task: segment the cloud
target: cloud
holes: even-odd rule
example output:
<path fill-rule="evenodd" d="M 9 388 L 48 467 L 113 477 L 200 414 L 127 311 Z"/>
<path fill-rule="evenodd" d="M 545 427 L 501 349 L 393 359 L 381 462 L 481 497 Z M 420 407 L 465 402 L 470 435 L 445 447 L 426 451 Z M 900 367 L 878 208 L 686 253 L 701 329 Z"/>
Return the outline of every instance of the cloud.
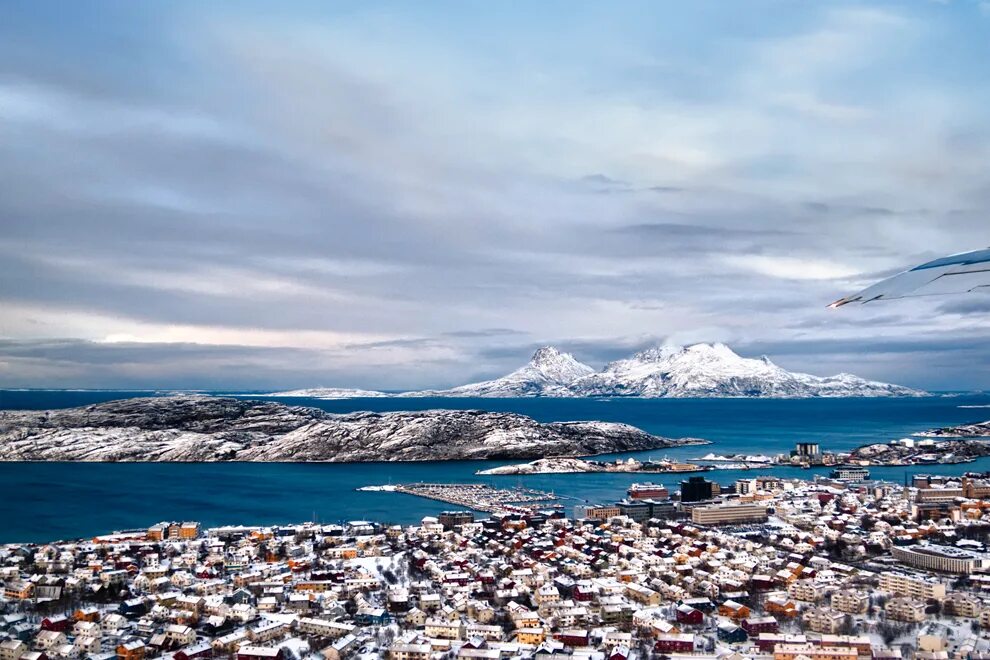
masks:
<path fill-rule="evenodd" d="M 449 385 L 515 368 L 541 343 L 558 343 L 597 365 L 660 339 L 774 346 L 825 339 L 849 343 L 855 370 L 915 377 L 915 370 L 885 361 L 869 337 L 938 337 L 985 334 L 978 311 L 892 303 L 887 313 L 827 315 L 823 305 L 869 280 L 937 255 L 984 245 L 990 186 L 985 170 L 990 146 L 981 59 L 986 39 L 959 14 L 908 7 L 778 5 L 769 22 L 735 6 L 718 25 L 696 5 L 634 11 L 586 6 L 564 15 L 527 15 L 476 6 L 450 7 L 441 18 L 422 7 L 239 9 L 236 14 L 209 6 L 120 6 L 97 25 L 80 21 L 70 36 L 38 8 L 19 7 L 0 28 L 0 335 L 13 342 L 0 351 L 0 377 L 6 385 L 301 386 L 425 387 Z M 960 49 L 942 49 L 944 33 L 955 33 Z M 976 385 L 988 377 L 968 371 L 958 377 Z"/>

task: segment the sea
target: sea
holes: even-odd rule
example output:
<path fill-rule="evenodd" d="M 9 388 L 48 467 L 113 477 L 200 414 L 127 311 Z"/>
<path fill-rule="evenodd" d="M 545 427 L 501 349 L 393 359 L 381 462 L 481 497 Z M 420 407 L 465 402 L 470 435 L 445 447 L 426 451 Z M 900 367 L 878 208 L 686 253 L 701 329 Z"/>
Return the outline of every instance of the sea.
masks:
<path fill-rule="evenodd" d="M 0 543 L 48 541 L 90 537 L 119 530 L 142 528 L 161 521 L 194 520 L 205 526 L 286 524 L 310 521 L 329 523 L 365 520 L 409 525 L 452 506 L 396 492 L 359 492 L 361 486 L 422 482 L 486 483 L 499 487 L 523 486 L 553 492 L 569 510 L 579 504 L 617 501 L 634 482 L 655 481 L 675 488 L 684 475 L 588 474 L 509 476 L 476 476 L 475 471 L 518 461 L 457 461 L 447 462 L 322 464 L 276 463 L 0 463 Z M 688 459 L 709 454 L 775 454 L 790 451 L 797 442 L 818 442 L 824 450 L 841 451 L 874 442 L 887 442 L 932 428 L 990 419 L 990 395 L 979 393 L 950 393 L 922 398 L 752 399 L 539 399 L 368 398 L 330 401 L 306 398 L 272 398 L 286 404 L 314 406 L 335 413 L 445 408 L 516 412 L 543 421 L 594 420 L 624 422 L 661 436 L 705 438 L 714 444 L 608 455 L 617 457 Z M 149 391 L 0 391 L 0 409 L 49 409 L 85 405 L 109 400 L 158 394 Z M 873 478 L 901 482 L 916 472 L 947 474 L 990 470 L 990 457 L 965 464 L 910 467 L 870 468 Z M 829 470 L 790 468 L 709 471 L 705 476 L 723 484 L 763 474 L 810 479 Z"/>

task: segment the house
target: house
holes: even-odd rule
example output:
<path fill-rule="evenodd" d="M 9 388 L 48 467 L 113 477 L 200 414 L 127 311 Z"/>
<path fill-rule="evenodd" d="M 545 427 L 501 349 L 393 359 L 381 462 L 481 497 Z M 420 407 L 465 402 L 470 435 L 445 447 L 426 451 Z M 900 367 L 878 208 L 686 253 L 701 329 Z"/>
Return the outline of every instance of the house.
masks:
<path fill-rule="evenodd" d="M 32 598 L 34 590 L 34 584 L 28 581 L 14 580 L 8 580 L 4 586 L 4 595 L 7 600 L 28 600 Z"/>
<path fill-rule="evenodd" d="M 239 648 L 236 655 L 236 660 L 285 660 L 285 653 L 281 647 L 272 647 L 250 646 L 246 645 Z"/>
<path fill-rule="evenodd" d="M 34 645 L 35 650 L 39 650 L 49 652 L 53 651 L 57 647 L 67 644 L 67 637 L 63 632 L 48 630 L 42 630 L 35 636 Z"/>
<path fill-rule="evenodd" d="M 146 646 L 143 641 L 137 640 L 121 644 L 117 646 L 117 656 L 118 660 L 143 660 L 145 656 Z"/>
<path fill-rule="evenodd" d="M 0 642 L 0 660 L 19 660 L 23 654 L 27 652 L 29 648 L 27 644 L 20 640 L 15 639 L 11 639 Z"/>
<path fill-rule="evenodd" d="M 728 622 L 723 622 L 718 625 L 717 635 L 719 640 L 728 643 L 738 643 L 746 641 L 748 637 L 746 631 L 741 627 L 735 624 Z"/>
<path fill-rule="evenodd" d="M 515 631 L 516 641 L 521 644 L 538 645 L 545 641 L 545 630 L 541 628 L 532 627 L 534 628 L 520 628 Z"/>
<path fill-rule="evenodd" d="M 778 597 L 772 597 L 766 600 L 764 609 L 769 614 L 790 618 L 797 616 L 799 612 L 796 603 L 791 600 Z"/>
<path fill-rule="evenodd" d="M 658 635 L 654 648 L 656 652 L 665 654 L 672 653 L 690 653 L 694 651 L 695 636 L 692 634 L 672 634 Z"/>
<path fill-rule="evenodd" d="M 178 624 L 172 624 L 165 627 L 165 635 L 167 640 L 171 643 L 173 648 L 180 646 L 185 646 L 194 643 L 196 639 L 195 631 L 189 626 Z"/>
<path fill-rule="evenodd" d="M 554 634 L 554 639 L 570 647 L 585 647 L 590 645 L 588 630 L 568 629 Z"/>
<path fill-rule="evenodd" d="M 116 613 L 112 613 L 105 616 L 100 623 L 102 632 L 108 635 L 116 635 L 127 626 L 128 622 L 122 615 Z"/>
<path fill-rule="evenodd" d="M 733 600 L 727 600 L 719 606 L 718 611 L 719 615 L 728 617 L 734 620 L 738 621 L 748 617 L 751 615 L 751 611 L 749 607 L 737 602 Z"/>
<path fill-rule="evenodd" d="M 43 618 L 40 624 L 42 630 L 62 632 L 69 632 L 71 620 L 64 615 L 55 615 L 53 616 Z"/>
<path fill-rule="evenodd" d="M 761 633 L 774 633 L 778 632 L 778 622 L 774 617 L 768 616 L 763 617 L 748 617 L 742 620 L 741 626 L 749 636 L 757 636 Z"/>
<path fill-rule="evenodd" d="M 100 619 L 100 610 L 94 607 L 89 607 L 85 608 L 82 608 L 75 611 L 73 617 L 75 621 L 81 621 L 98 622 Z"/>
<path fill-rule="evenodd" d="M 426 636 L 436 638 L 454 640 L 462 639 L 464 630 L 464 626 L 459 620 L 453 621 L 437 618 L 430 618 L 425 623 L 425 631 Z"/>
<path fill-rule="evenodd" d="M 359 625 L 383 625 L 389 622 L 390 616 L 384 608 L 362 608 L 357 613 L 354 618 L 355 623 Z"/>
<path fill-rule="evenodd" d="M 683 603 L 676 608 L 676 622 L 683 625 L 701 625 L 704 619 L 704 615 L 701 611 Z"/>
<path fill-rule="evenodd" d="M 173 655 L 174 660 L 205 660 L 213 657 L 213 650 L 211 646 L 208 642 L 199 642 L 201 643 L 191 645 L 177 651 Z"/>
<path fill-rule="evenodd" d="M 395 643 L 389 648 L 388 657 L 392 660 L 430 660 L 432 652 L 432 648 L 430 644 L 426 643 Z"/>

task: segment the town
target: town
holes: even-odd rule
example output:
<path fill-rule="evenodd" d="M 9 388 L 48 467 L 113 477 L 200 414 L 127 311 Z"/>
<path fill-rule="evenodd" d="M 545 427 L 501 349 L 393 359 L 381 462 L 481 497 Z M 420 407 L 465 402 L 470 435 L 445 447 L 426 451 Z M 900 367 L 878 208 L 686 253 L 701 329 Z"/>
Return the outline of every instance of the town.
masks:
<path fill-rule="evenodd" d="M 0 578 L 3 582 L 0 660 L 186 660 L 213 658 L 244 660 L 301 660 L 305 658 L 612 660 L 807 660 L 985 660 L 990 658 L 990 558 L 984 545 L 990 532 L 990 481 L 985 474 L 954 477 L 915 475 L 908 484 L 821 478 L 812 481 L 759 476 L 722 485 L 698 475 L 684 479 L 675 493 L 658 484 L 636 484 L 627 498 L 613 504 L 576 506 L 570 517 L 561 508 L 500 510 L 480 519 L 473 511 L 447 511 L 408 527 L 363 521 L 337 525 L 310 523 L 283 526 L 203 528 L 196 522 L 173 522 L 71 542 L 5 545 L 0 550 Z"/>

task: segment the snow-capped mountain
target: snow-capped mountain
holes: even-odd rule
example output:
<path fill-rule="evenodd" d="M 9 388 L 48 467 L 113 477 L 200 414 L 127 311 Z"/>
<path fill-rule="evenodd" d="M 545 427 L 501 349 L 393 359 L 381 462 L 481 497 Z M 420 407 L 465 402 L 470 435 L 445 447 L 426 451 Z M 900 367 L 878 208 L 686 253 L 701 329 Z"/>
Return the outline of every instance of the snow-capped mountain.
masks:
<path fill-rule="evenodd" d="M 567 387 L 572 383 L 595 372 L 593 368 L 576 360 L 571 354 L 562 352 L 553 347 L 546 346 L 537 350 L 527 364 L 503 377 L 487 381 L 465 385 L 446 390 L 434 390 L 405 393 L 401 396 L 495 397 L 545 396 L 552 397 L 574 396 Z"/>
<path fill-rule="evenodd" d="M 780 398 L 920 396 L 926 393 L 901 386 L 868 380 L 849 374 L 824 377 L 785 370 L 764 357 L 758 359 L 741 357 L 724 344 L 700 343 L 684 347 L 676 346 L 653 347 L 628 358 L 609 363 L 600 372 L 549 345 L 539 349 L 527 364 L 503 377 L 444 390 L 424 390 L 395 394 L 373 391 L 323 388 L 275 393 L 269 396 L 287 396 L 335 398 L 396 396 L 409 397 L 633 397 L 656 398 L 719 397 L 749 397 Z"/>
<path fill-rule="evenodd" d="M 826 377 L 790 372 L 776 365 L 766 357 L 756 359 L 740 357 L 724 344 L 701 344 L 684 347 L 653 347 L 629 358 L 609 363 L 602 371 L 580 378 L 567 387 L 572 396 L 703 397 L 771 397 L 910 396 L 924 394 L 905 387 L 867 380 L 848 374 Z"/>

